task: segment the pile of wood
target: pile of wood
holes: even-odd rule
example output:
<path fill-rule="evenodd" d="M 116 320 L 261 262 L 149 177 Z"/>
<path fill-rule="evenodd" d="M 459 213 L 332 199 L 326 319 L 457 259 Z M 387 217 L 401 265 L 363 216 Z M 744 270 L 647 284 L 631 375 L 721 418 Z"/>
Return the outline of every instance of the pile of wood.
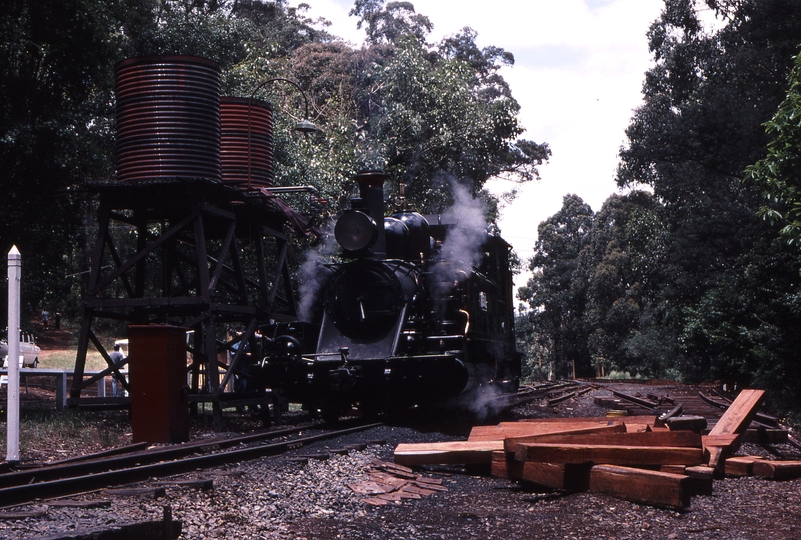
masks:
<path fill-rule="evenodd" d="M 356 493 L 364 496 L 362 500 L 369 505 L 382 506 L 392 502 L 399 502 L 404 499 L 418 499 L 439 491 L 448 491 L 442 484 L 442 479 L 418 474 L 410 468 L 394 463 L 380 461 L 376 460 L 371 464 L 367 473 L 370 480 L 349 484 L 350 488 Z"/>
<path fill-rule="evenodd" d="M 467 441 L 397 445 L 394 462 L 409 467 L 436 464 L 456 464 L 485 465 L 493 476 L 529 482 L 555 489 L 577 491 L 587 490 L 606 493 L 635 502 L 679 509 L 689 507 L 691 494 L 711 494 L 713 477 L 719 477 L 735 466 L 766 477 L 785 478 L 792 474 L 801 474 L 801 462 L 779 462 L 756 459 L 727 458 L 738 449 L 741 435 L 748 427 L 764 396 L 763 390 L 747 389 L 742 391 L 708 434 L 669 428 L 655 416 L 641 417 L 567 418 L 541 419 L 474 427 Z"/>

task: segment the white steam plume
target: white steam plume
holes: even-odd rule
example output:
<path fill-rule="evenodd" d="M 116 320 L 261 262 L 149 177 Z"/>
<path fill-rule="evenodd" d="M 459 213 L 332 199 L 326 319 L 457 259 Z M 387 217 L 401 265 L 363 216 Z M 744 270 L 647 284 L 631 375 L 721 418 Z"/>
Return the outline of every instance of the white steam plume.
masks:
<path fill-rule="evenodd" d="M 313 310 L 318 301 L 319 292 L 330 272 L 324 265 L 331 260 L 331 256 L 337 251 L 338 247 L 331 230 L 330 223 L 322 236 L 320 243 L 308 251 L 305 259 L 298 272 L 299 290 L 298 316 L 301 321 L 310 322 L 314 314 Z"/>
<path fill-rule="evenodd" d="M 455 226 L 449 229 L 439 252 L 435 258 L 435 262 L 445 262 L 449 264 L 437 264 L 434 272 L 436 280 L 441 283 L 454 282 L 463 273 L 469 274 L 473 268 L 481 259 L 481 248 L 485 238 L 488 225 L 485 218 L 486 210 L 484 202 L 473 197 L 467 188 L 458 184 L 454 181 L 451 185 L 454 200 L 454 204 L 442 214 L 444 223 L 456 222 Z"/>

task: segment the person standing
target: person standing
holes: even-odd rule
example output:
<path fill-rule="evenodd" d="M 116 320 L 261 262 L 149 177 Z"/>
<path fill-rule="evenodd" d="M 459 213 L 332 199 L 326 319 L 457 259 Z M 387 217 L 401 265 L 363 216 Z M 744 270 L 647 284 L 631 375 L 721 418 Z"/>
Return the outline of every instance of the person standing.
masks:
<path fill-rule="evenodd" d="M 124 360 L 124 356 L 120 349 L 120 345 L 116 343 L 113 347 L 114 350 L 108 355 L 113 364 L 116 366 Z M 112 372 L 112 397 L 118 397 L 118 384 L 119 386 L 118 376 L 115 372 Z"/>

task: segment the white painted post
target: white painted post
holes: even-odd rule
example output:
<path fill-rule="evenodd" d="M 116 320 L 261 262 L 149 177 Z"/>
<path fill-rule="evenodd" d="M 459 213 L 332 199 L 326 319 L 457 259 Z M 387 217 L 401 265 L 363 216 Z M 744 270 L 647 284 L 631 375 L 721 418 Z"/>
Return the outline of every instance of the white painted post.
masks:
<path fill-rule="evenodd" d="M 21 257 L 20 252 L 14 245 L 8 253 L 8 342 L 7 370 L 8 375 L 7 396 L 7 462 L 19 462 L 19 364 L 18 359 L 20 355 L 20 309 Z"/>

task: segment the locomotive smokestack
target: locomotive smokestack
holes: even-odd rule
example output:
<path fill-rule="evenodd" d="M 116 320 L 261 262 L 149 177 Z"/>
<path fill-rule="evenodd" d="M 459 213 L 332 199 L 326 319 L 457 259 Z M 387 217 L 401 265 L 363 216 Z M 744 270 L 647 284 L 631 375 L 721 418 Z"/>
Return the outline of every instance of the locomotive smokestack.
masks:
<path fill-rule="evenodd" d="M 386 255 L 386 244 L 384 224 L 384 213 L 383 184 L 386 178 L 386 173 L 379 171 L 364 171 L 356 175 L 355 179 L 359 187 L 360 192 L 360 196 L 370 217 L 375 221 L 378 232 L 378 236 L 376 241 L 371 250 L 376 258 L 384 258 Z"/>

